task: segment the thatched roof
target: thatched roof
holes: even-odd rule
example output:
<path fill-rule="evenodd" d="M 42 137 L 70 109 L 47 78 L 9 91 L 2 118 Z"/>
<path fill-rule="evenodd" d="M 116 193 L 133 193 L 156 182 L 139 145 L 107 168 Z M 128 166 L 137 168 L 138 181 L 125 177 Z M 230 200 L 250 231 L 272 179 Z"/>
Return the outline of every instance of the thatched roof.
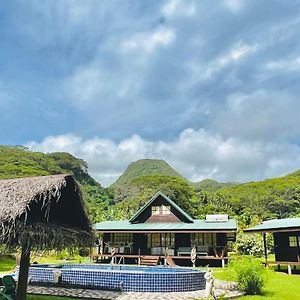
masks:
<path fill-rule="evenodd" d="M 15 246 L 23 244 L 23 247 L 25 241 L 30 244 L 31 248 L 47 250 L 52 248 L 61 249 L 69 247 L 83 246 L 91 241 L 91 226 L 85 210 L 81 192 L 78 184 L 71 175 L 55 175 L 51 176 L 34 177 L 4 180 L 0 180 L 0 242 Z"/>

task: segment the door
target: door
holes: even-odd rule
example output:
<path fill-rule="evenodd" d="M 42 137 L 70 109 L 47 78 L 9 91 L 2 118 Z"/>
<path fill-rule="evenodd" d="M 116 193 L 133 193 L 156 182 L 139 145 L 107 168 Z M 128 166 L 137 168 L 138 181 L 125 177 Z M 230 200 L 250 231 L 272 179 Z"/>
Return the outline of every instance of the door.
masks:
<path fill-rule="evenodd" d="M 147 251 L 147 235 L 143 233 L 136 233 L 134 234 L 133 235 L 133 244 L 134 254 L 138 254 L 140 253 L 142 255 L 148 254 Z"/>

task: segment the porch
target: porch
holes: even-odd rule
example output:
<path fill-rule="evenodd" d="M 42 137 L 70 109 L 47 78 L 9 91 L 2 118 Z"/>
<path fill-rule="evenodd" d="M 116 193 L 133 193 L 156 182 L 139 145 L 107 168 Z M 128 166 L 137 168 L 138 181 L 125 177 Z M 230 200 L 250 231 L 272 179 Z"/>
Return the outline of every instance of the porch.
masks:
<path fill-rule="evenodd" d="M 93 261 L 97 263 L 110 263 L 119 265 L 122 264 L 134 264 L 141 265 L 143 258 L 157 260 L 158 264 L 166 266 L 168 265 L 171 266 L 171 264 L 177 265 L 192 266 L 191 257 L 187 255 L 183 256 L 167 255 L 146 255 L 124 254 L 94 254 L 92 257 Z M 222 266 L 223 269 L 230 258 L 227 256 L 203 256 L 197 255 L 196 258 L 195 266 L 200 266 L 215 265 Z"/>
<path fill-rule="evenodd" d="M 230 233 L 224 233 L 208 232 L 202 233 L 178 233 L 173 232 L 165 233 L 132 233 L 126 232 L 122 233 L 104 233 L 101 240 L 95 250 L 95 253 L 93 257 L 96 262 L 130 263 L 140 264 L 140 260 L 144 257 L 157 257 L 160 264 L 166 264 L 166 257 L 177 265 L 191 265 L 191 251 L 194 246 L 196 250 L 196 265 L 216 264 L 224 266 L 228 259 L 228 245 L 230 248 Z"/>

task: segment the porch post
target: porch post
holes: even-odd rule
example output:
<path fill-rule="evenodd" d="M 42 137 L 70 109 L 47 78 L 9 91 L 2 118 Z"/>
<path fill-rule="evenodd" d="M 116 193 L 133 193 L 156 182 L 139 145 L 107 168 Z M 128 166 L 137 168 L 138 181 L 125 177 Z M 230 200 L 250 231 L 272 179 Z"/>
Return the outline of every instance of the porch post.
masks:
<path fill-rule="evenodd" d="M 266 234 L 264 231 L 263 236 L 264 250 L 265 261 L 267 262 L 268 257 L 267 250 L 267 243 L 266 238 Z"/>
<path fill-rule="evenodd" d="M 300 262 L 300 236 L 297 236 L 297 248 L 298 252 L 297 257 L 297 261 Z"/>
<path fill-rule="evenodd" d="M 141 262 L 140 253 L 140 247 L 138 250 L 138 264 L 139 266 Z"/>

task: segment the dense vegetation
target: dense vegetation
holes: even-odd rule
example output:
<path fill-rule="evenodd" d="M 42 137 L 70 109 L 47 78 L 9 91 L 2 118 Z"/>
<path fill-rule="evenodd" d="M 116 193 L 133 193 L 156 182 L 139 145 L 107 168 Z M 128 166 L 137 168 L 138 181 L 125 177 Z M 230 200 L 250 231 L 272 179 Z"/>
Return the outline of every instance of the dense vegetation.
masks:
<path fill-rule="evenodd" d="M 68 153 L 54 153 L 46 154 L 38 152 L 32 152 L 24 147 L 0 146 L 0 179 L 15 178 L 30 176 L 37 176 L 59 174 L 72 174 L 81 185 L 85 201 L 92 220 L 95 220 L 100 218 L 101 211 L 110 204 L 109 193 L 95 180 L 88 174 L 88 167 L 85 161 L 81 159 L 79 159 Z"/>
<path fill-rule="evenodd" d="M 143 159 L 137 161 L 130 164 L 124 172 L 112 185 L 112 187 L 119 188 L 123 188 L 128 185 L 130 185 L 133 180 L 142 176 L 157 175 L 161 175 L 175 177 L 184 178 L 167 163 L 163 160 L 149 159 Z"/>
<path fill-rule="evenodd" d="M 232 271 L 234 280 L 238 283 L 239 289 L 243 291 L 247 295 L 261 295 L 264 286 L 266 281 L 266 269 L 259 260 L 255 259 L 256 258 L 244 256 L 234 260 L 231 260 L 229 264 L 229 270 Z"/>
<path fill-rule="evenodd" d="M 215 192 L 225 187 L 236 185 L 238 183 L 222 183 L 215 180 L 210 179 L 206 179 L 198 182 L 191 182 L 191 184 L 196 190 L 196 191 Z"/>
<path fill-rule="evenodd" d="M 162 191 L 189 213 L 196 218 L 202 218 L 208 213 L 225 213 L 238 218 L 241 228 L 257 223 L 264 219 L 300 216 L 300 171 L 281 177 L 262 181 L 239 184 L 223 184 L 209 179 L 196 184 L 192 184 L 162 160 L 141 160 L 131 164 L 120 178 L 109 188 L 104 188 L 88 174 L 88 166 L 83 160 L 75 157 L 68 153 L 53 153 L 47 154 L 36 152 L 32 152 L 23 147 L 0 146 L 0 178 L 9 178 L 66 173 L 72 173 L 81 185 L 90 216 L 93 222 L 109 219 L 122 219 L 131 217 L 137 210 L 142 205 L 158 191 Z"/>
<path fill-rule="evenodd" d="M 138 177 L 132 180 L 129 185 L 120 189 L 114 189 L 115 200 L 118 202 L 115 205 L 115 210 L 117 213 L 116 218 L 129 218 L 158 191 L 160 191 L 172 199 L 175 199 L 177 204 L 187 212 L 192 215 L 196 214 L 199 201 L 198 195 L 193 188 L 189 185 L 187 181 L 179 177 L 174 177 L 159 175 L 152 175 L 148 176 L 144 176 Z"/>
<path fill-rule="evenodd" d="M 234 215 L 241 215 L 244 219 L 245 223 L 249 224 L 254 215 L 261 219 L 282 218 L 300 215 L 300 171 L 278 178 L 268 179 L 263 181 L 246 183 L 224 188 L 220 190 L 216 193 L 210 196 L 211 198 L 215 197 L 219 197 L 224 205 L 228 205 Z"/>

